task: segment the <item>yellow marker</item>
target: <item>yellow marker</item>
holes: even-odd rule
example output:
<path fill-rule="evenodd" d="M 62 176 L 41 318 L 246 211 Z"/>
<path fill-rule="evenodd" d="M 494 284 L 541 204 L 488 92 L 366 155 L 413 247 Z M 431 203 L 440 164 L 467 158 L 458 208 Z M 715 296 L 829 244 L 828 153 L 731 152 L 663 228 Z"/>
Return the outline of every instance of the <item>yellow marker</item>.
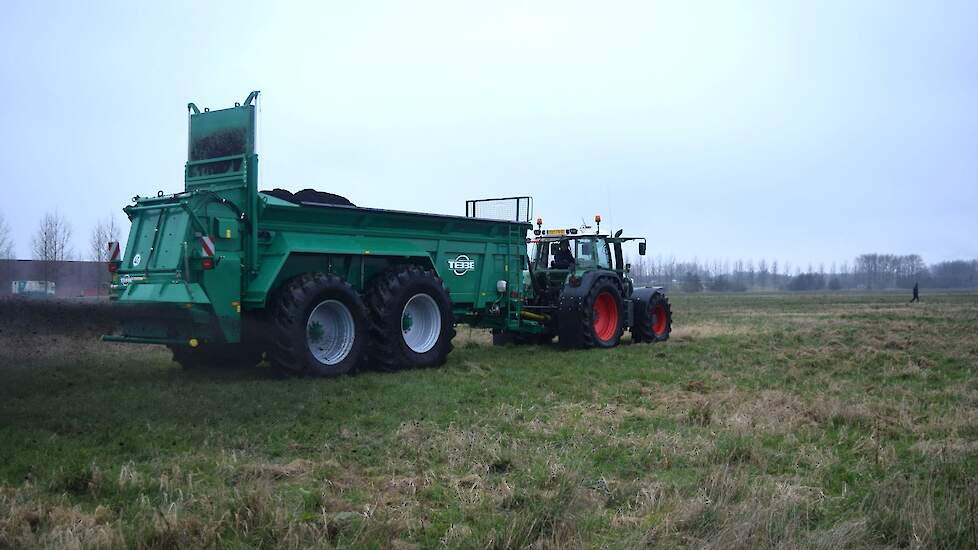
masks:
<path fill-rule="evenodd" d="M 190 346 L 190 347 L 194 348 L 198 347 L 199 343 L 197 339 L 195 338 L 191 338 L 188 343 Z"/>
<path fill-rule="evenodd" d="M 238 314 L 239 312 L 240 314 L 241 310 L 240 302 L 234 301 L 233 300 L 232 305 L 235 309 Z"/>
<path fill-rule="evenodd" d="M 231 229 L 229 228 L 227 228 L 225 234 L 227 239 L 230 239 L 231 237 Z"/>

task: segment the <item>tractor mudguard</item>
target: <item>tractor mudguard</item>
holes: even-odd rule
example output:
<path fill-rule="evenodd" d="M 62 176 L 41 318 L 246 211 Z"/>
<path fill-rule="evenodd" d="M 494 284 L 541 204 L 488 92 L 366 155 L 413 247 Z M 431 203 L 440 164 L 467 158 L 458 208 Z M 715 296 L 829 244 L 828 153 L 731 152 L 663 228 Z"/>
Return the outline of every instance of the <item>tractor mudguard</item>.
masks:
<path fill-rule="evenodd" d="M 577 286 L 565 285 L 561 293 L 557 316 L 558 322 L 558 337 L 562 348 L 575 348 L 582 346 L 580 331 L 576 329 L 580 326 L 581 316 L 584 312 L 584 302 L 596 280 L 601 277 L 607 277 L 613 279 L 622 291 L 620 281 L 614 272 L 605 272 L 597 270 L 586 272 L 581 278 L 581 283 Z"/>
<path fill-rule="evenodd" d="M 631 300 L 637 302 L 643 302 L 647 303 L 652 296 L 657 293 L 664 294 L 663 287 L 642 287 L 640 288 L 635 288 L 631 296 Z"/>
<path fill-rule="evenodd" d="M 626 302 L 629 311 L 628 316 L 629 321 L 628 326 L 633 328 L 636 318 L 635 311 L 642 311 L 645 306 L 655 294 L 660 294 L 664 295 L 663 287 L 642 287 L 634 289 L 630 298 Z"/>

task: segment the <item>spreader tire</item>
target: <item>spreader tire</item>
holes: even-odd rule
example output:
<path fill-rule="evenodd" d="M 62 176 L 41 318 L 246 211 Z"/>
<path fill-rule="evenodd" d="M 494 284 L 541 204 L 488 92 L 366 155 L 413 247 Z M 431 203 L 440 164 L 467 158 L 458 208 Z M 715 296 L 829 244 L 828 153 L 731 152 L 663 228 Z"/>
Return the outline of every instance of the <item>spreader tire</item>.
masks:
<path fill-rule="evenodd" d="M 671 332 L 672 320 L 671 306 L 665 295 L 655 291 L 647 300 L 635 302 L 635 321 L 631 329 L 632 338 L 636 342 L 648 342 L 667 341 Z"/>
<path fill-rule="evenodd" d="M 583 311 L 581 311 L 579 317 L 581 336 L 580 341 L 583 347 L 588 348 L 592 347 L 607 348 L 617 346 L 623 331 L 623 324 L 624 318 L 621 292 L 617 284 L 609 278 L 603 277 L 597 279 L 585 298 L 582 302 Z"/>
<path fill-rule="evenodd" d="M 370 312 L 371 328 L 370 362 L 373 367 L 386 371 L 392 371 L 404 368 L 441 366 L 453 348 L 452 341 L 455 335 L 454 318 L 449 293 L 442 280 L 432 271 L 412 265 L 403 266 L 386 271 L 376 278 L 367 293 L 366 301 Z"/>
<path fill-rule="evenodd" d="M 322 273 L 307 273 L 285 283 L 277 294 L 271 321 L 272 337 L 268 355 L 273 367 L 290 374 L 326 377 L 338 376 L 356 370 L 363 358 L 367 341 L 368 316 L 363 301 L 352 286 L 339 277 Z"/>

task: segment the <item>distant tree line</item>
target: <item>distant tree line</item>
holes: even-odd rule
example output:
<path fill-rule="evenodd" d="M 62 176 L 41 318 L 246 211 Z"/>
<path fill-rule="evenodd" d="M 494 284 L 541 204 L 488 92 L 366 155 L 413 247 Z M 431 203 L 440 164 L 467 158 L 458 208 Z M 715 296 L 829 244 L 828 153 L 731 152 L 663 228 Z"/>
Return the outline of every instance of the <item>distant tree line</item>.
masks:
<path fill-rule="evenodd" d="M 687 292 L 711 291 L 716 292 L 738 292 L 772 290 L 805 291 L 860 289 L 868 290 L 887 289 L 910 289 L 917 283 L 924 287 L 948 289 L 978 288 L 978 260 L 959 260 L 928 264 L 917 254 L 902 255 L 872 253 L 859 255 L 853 262 L 832 263 L 827 269 L 825 264 L 800 266 L 785 262 L 761 260 L 711 260 L 703 261 L 696 258 L 690 261 L 678 260 L 672 257 L 641 257 L 632 265 L 632 275 L 638 284 L 655 284 Z"/>
<path fill-rule="evenodd" d="M 75 251 L 72 243 L 74 234 L 72 226 L 68 219 L 58 211 L 45 213 L 31 237 L 30 248 L 33 259 L 50 262 L 70 261 L 82 259 Z M 89 249 L 85 259 L 92 261 L 107 261 L 108 250 L 107 245 L 109 241 L 118 241 L 121 229 L 112 215 L 98 221 L 89 238 Z M 9 225 L 0 211 L 0 259 L 14 259 L 14 243 Z"/>
<path fill-rule="evenodd" d="M 911 288 L 916 282 L 925 287 L 950 289 L 978 288 L 978 260 L 959 260 L 928 264 L 917 254 L 901 255 L 872 253 L 859 255 L 853 262 L 832 263 L 827 269 L 825 264 L 801 266 L 775 260 L 698 260 L 685 261 L 670 257 L 640 257 L 632 264 L 632 275 L 639 284 L 656 284 L 688 292 L 712 291 L 717 292 L 745 292 L 751 290 L 787 290 L 792 291 Z M 30 243 L 34 260 L 59 261 L 79 259 L 72 245 L 73 233 L 71 223 L 57 211 L 46 213 L 39 223 Z M 111 216 L 98 221 L 89 238 L 87 259 L 94 261 L 107 261 L 107 241 L 118 241 L 122 229 Z M 13 259 L 14 246 L 9 225 L 0 213 L 0 259 Z"/>

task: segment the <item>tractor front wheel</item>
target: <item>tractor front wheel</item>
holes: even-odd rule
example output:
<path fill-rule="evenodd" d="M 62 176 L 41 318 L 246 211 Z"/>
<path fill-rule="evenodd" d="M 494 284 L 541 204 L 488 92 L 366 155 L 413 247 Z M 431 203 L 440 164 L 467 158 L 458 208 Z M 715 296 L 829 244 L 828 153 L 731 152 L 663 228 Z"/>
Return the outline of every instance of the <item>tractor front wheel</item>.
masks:
<path fill-rule="evenodd" d="M 268 356 L 273 366 L 288 373 L 327 377 L 338 376 L 354 370 L 362 361 L 367 341 L 367 312 L 362 300 L 350 284 L 337 276 L 320 273 L 308 273 L 286 282 L 279 294 L 272 319 L 273 339 Z"/>
<path fill-rule="evenodd" d="M 635 309 L 635 324 L 631 329 L 632 337 L 635 342 L 655 342 L 668 340 L 672 325 L 672 315 L 671 306 L 665 295 L 656 292 L 646 301 L 637 302 Z"/>

